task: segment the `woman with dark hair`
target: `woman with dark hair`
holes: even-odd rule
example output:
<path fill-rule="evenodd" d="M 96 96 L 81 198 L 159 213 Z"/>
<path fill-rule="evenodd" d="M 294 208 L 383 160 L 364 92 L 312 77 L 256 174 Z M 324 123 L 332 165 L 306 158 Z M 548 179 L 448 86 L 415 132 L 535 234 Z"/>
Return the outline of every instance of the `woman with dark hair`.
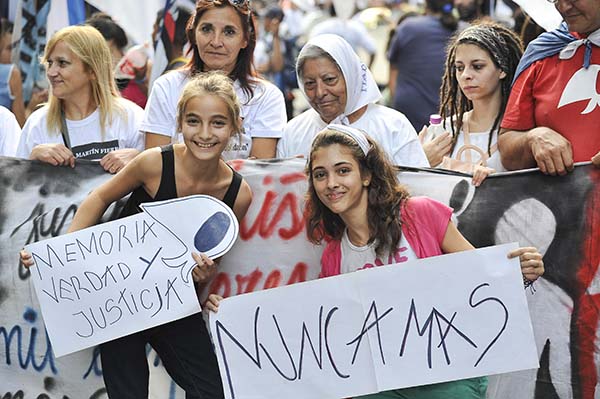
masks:
<path fill-rule="evenodd" d="M 228 75 L 235 83 L 236 92 L 242 106 L 243 132 L 240 138 L 233 138 L 223 153 L 225 159 L 230 159 L 254 157 L 259 158 L 271 158 L 275 156 L 275 148 L 287 120 L 283 95 L 276 86 L 258 77 L 253 65 L 253 55 L 256 43 L 256 24 L 248 0 L 197 0 L 195 12 L 187 24 L 187 35 L 191 45 L 192 58 L 185 67 L 165 74 L 155 81 L 146 107 L 145 117 L 141 129 L 146 132 L 146 148 L 164 145 L 177 140 L 175 117 L 177 100 L 182 88 L 190 77 L 200 72 L 219 70 Z"/>
<path fill-rule="evenodd" d="M 442 117 L 446 118 L 445 127 L 450 134 L 444 135 L 422 144 L 432 167 L 438 166 L 473 173 L 473 185 L 479 186 L 490 173 L 504 170 L 496 145 L 501 122 L 508 100 L 514 75 L 523 51 L 521 40 L 513 31 L 499 24 L 490 22 L 482 22 L 469 27 L 460 33 L 449 47 L 442 87 L 440 93 L 441 100 L 440 113 Z M 439 142 L 447 142 L 448 146 L 440 146 Z M 424 138 L 424 130 L 419 137 Z"/>
<path fill-rule="evenodd" d="M 318 245 L 326 239 L 327 245 L 322 255 L 320 277 L 328 277 L 394 262 L 398 263 L 450 253 L 475 249 L 462 235 L 451 220 L 452 209 L 428 197 L 410 197 L 407 189 L 400 184 L 395 170 L 380 146 L 360 130 L 343 125 L 330 125 L 314 138 L 307 166 L 308 188 L 305 214 L 308 240 Z M 487 378 L 480 377 L 382 392 L 360 397 L 364 399 L 482 399 L 486 397 Z M 523 247 L 510 252 L 508 258 L 519 257 L 524 281 L 536 280 L 545 271 L 541 255 L 534 247 Z M 209 308 L 215 310 L 218 304 L 218 297 L 212 296 Z"/>
<path fill-rule="evenodd" d="M 389 85 L 393 108 L 405 114 L 408 119 L 417 131 L 424 125 L 428 123 L 430 114 L 436 113 L 439 106 L 439 91 L 448 41 L 457 28 L 458 22 L 453 13 L 453 0 L 426 0 L 426 6 L 425 15 L 409 18 L 397 26 L 388 54 L 390 65 Z"/>

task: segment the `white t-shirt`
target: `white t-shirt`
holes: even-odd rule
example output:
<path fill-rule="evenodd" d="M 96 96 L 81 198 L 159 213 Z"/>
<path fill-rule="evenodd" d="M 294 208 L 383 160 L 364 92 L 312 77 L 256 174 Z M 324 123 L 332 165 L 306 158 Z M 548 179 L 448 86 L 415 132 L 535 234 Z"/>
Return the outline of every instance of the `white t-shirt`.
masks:
<path fill-rule="evenodd" d="M 139 128 L 143 115 L 143 109 L 131 101 L 122 98 L 118 98 L 125 112 L 124 119 L 116 112 L 112 122 L 107 123 L 103 135 L 100 128 L 100 114 L 98 109 L 82 120 L 66 120 L 72 152 L 75 158 L 97 160 L 113 150 L 125 148 L 134 148 L 141 151 L 144 149 L 144 137 Z M 44 106 L 30 115 L 25 124 L 17 150 L 17 156 L 28 159 L 34 147 L 41 144 L 56 143 L 65 144 L 61 132 L 48 133 L 47 126 L 47 117 L 48 107 Z"/>
<path fill-rule="evenodd" d="M 21 136 L 21 129 L 13 113 L 5 107 L 0 106 L 0 156 L 9 156 L 13 157 L 16 156 L 17 147 Z"/>
<path fill-rule="evenodd" d="M 413 167 L 429 167 L 428 161 L 414 129 L 408 120 L 402 113 L 387 107 L 376 104 L 368 104 L 366 112 L 350 126 L 364 131 L 380 145 L 394 164 Z M 279 141 L 277 147 L 277 158 L 287 158 L 302 155 L 307 159 L 314 136 L 328 126 L 314 109 L 309 109 L 288 122 L 284 130 L 283 136 Z"/>
<path fill-rule="evenodd" d="M 347 235 L 347 230 L 345 230 L 341 240 L 341 273 L 343 274 L 369 268 L 397 263 L 403 263 L 412 260 L 418 259 L 416 254 L 407 241 L 403 233 L 396 250 L 393 254 L 386 255 L 383 259 L 377 258 L 375 250 L 376 242 L 360 247 L 354 245 L 350 241 Z"/>
<path fill-rule="evenodd" d="M 287 119 L 283 95 L 277 87 L 269 82 L 261 80 L 253 86 L 254 95 L 250 100 L 237 81 L 233 84 L 241 105 L 241 116 L 243 120 L 243 129 L 241 140 L 236 137 L 232 138 L 228 146 L 223 153 L 223 158 L 227 160 L 248 158 L 251 152 L 252 138 L 280 138 Z M 172 137 L 172 142 L 182 142 L 181 134 L 176 133 L 176 121 L 177 103 L 185 85 L 188 80 L 188 72 L 177 70 L 162 75 L 155 81 L 145 109 L 144 118 L 140 128 L 143 131 Z"/>
<path fill-rule="evenodd" d="M 480 148 L 483 152 L 487 154 L 489 136 L 489 132 L 471 132 L 469 135 L 470 144 Z M 486 162 L 486 166 L 492 168 L 497 172 L 506 171 L 501 162 L 499 150 L 494 151 L 492 155 Z M 464 132 L 461 130 L 457 138 L 457 142 L 450 157 L 456 159 L 458 152 L 464 145 Z M 461 160 L 466 160 L 465 156 L 470 152 L 471 158 L 471 162 L 477 164 L 481 159 L 481 155 L 476 151 L 468 149 L 461 155 Z M 491 146 L 497 144 L 497 133 L 493 134 Z"/>

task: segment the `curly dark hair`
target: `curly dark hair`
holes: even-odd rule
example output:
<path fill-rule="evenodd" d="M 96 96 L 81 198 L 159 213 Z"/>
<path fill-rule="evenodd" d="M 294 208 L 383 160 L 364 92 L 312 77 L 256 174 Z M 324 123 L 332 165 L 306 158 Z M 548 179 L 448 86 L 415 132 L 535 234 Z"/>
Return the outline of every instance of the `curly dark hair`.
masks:
<path fill-rule="evenodd" d="M 450 117 L 450 126 L 454 142 L 451 151 L 453 151 L 458 134 L 462 129 L 464 114 L 472 109 L 472 103 L 464 94 L 458 84 L 455 65 L 456 51 L 459 45 L 466 44 L 473 44 L 486 51 L 496 67 L 507 75 L 501 80 L 501 105 L 490 132 L 487 151 L 490 156 L 493 132 L 499 132 L 502 118 L 509 98 L 511 86 L 517 66 L 521 58 L 523 51 L 521 39 L 511 30 L 500 24 L 486 21 L 478 21 L 455 36 L 448 46 L 445 70 L 440 91 L 440 115 L 445 119 Z"/>
<path fill-rule="evenodd" d="M 204 64 L 201 58 L 196 44 L 195 31 L 203 14 L 208 10 L 216 8 L 232 7 L 237 12 L 240 17 L 245 38 L 248 43 L 246 47 L 240 50 L 235 67 L 229 77 L 233 80 L 239 80 L 241 86 L 250 99 L 253 97 L 254 92 L 251 85 L 258 76 L 253 64 L 253 55 L 256 44 L 256 24 L 254 14 L 250 8 L 249 1 L 245 1 L 237 5 L 227 0 L 197 0 L 194 15 L 189 19 L 186 30 L 187 37 L 190 43 L 192 51 L 192 56 L 185 68 L 189 69 L 192 74 L 203 72 Z"/>
<path fill-rule="evenodd" d="M 359 164 L 361 175 L 371 173 L 370 183 L 368 187 L 368 205 L 367 216 L 370 234 L 369 243 L 378 242 L 375 251 L 378 256 L 383 255 L 385 250 L 390 251 L 396 248 L 400 240 L 402 223 L 400 212 L 409 197 L 407 189 L 399 183 L 396 170 L 388 158 L 386 154 L 376 142 L 367 136 L 370 148 L 366 156 L 355 140 L 350 136 L 337 130 L 325 129 L 316 136 L 312 144 L 309 159 L 305 170 L 308 180 L 308 186 L 305 205 L 306 231 L 309 241 L 315 244 L 320 244 L 324 239 L 329 238 L 340 240 L 346 227 L 340 216 L 334 213 L 321 202 L 315 190 L 311 171 L 313 163 L 312 155 L 317 149 L 335 144 L 348 147 Z"/>

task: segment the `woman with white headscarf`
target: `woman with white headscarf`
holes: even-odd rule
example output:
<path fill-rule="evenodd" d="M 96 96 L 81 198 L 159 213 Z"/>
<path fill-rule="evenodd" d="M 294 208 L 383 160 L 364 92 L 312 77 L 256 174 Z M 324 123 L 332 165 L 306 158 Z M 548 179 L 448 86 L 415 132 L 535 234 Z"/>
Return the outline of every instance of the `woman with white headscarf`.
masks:
<path fill-rule="evenodd" d="M 299 54 L 296 69 L 300 88 L 307 98 L 312 108 L 306 111 L 289 121 L 277 146 L 277 156 L 281 158 L 299 156 L 308 157 L 313 137 L 331 123 L 347 125 L 365 131 L 383 147 L 394 164 L 404 166 L 425 167 L 429 166 L 428 162 L 414 129 L 406 117 L 398 111 L 374 103 L 381 98 L 381 94 L 370 71 L 344 39 L 332 33 L 316 36 L 306 43 Z"/>

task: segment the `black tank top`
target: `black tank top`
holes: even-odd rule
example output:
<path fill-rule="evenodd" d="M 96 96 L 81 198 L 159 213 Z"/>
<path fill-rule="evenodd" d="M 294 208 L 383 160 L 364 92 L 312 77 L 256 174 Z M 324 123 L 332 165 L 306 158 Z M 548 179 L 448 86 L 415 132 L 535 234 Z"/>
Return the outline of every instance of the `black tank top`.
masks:
<path fill-rule="evenodd" d="M 139 205 L 143 203 L 172 199 L 177 197 L 176 184 L 174 166 L 174 156 L 173 145 L 171 144 L 161 148 L 162 166 L 161 181 L 157 192 L 154 198 L 149 195 L 145 189 L 141 186 L 135 189 L 127 201 L 119 216 L 121 218 L 136 214 L 142 211 Z M 231 182 L 225 195 L 222 201 L 233 210 L 233 207 L 239 191 L 243 178 L 239 173 L 232 169 L 233 175 Z"/>

